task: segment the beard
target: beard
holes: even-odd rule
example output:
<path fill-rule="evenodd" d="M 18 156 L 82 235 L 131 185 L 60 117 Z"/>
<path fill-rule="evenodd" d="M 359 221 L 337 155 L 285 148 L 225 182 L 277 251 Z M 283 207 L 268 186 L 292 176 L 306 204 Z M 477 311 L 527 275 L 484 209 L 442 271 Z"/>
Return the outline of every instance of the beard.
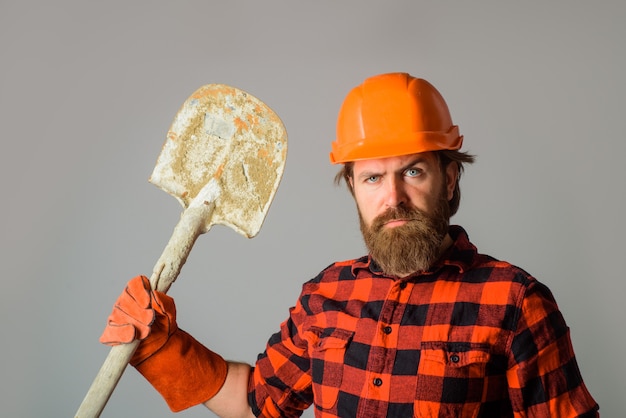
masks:
<path fill-rule="evenodd" d="M 360 226 L 364 240 L 371 256 L 379 266 L 385 274 L 397 277 L 405 277 L 416 272 L 426 271 L 436 262 L 440 255 L 442 243 L 448 231 L 449 223 L 449 205 L 442 192 L 435 210 L 432 214 L 428 214 L 416 208 L 408 208 L 403 205 L 389 209 L 374 219 L 368 227 L 359 212 Z M 397 219 L 408 220 L 405 224 L 391 228 L 385 227 L 385 223 Z"/>

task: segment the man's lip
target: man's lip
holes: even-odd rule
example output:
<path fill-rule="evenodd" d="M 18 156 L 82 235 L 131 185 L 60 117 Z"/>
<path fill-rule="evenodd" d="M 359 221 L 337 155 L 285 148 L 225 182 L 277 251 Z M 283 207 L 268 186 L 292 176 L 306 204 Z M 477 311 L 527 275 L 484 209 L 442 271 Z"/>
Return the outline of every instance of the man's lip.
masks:
<path fill-rule="evenodd" d="M 394 219 L 386 221 L 384 224 L 385 227 L 394 227 L 398 226 L 403 225 L 410 221 L 410 219 L 406 219 L 402 218 L 403 219 Z"/>

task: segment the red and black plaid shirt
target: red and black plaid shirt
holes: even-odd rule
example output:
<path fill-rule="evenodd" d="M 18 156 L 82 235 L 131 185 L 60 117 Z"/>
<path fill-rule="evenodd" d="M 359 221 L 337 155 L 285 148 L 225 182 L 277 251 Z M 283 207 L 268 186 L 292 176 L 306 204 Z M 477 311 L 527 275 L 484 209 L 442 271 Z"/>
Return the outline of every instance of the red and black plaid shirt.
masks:
<path fill-rule="evenodd" d="M 568 328 L 549 289 L 519 268 L 478 253 L 461 227 L 451 227 L 450 234 L 456 242 L 430 271 L 399 280 L 382 275 L 369 257 L 333 264 L 303 286 L 302 293 L 279 332 L 272 336 L 265 351 L 259 357 L 250 381 L 249 402 L 257 416 L 298 416 L 313 403 L 317 417 L 597 417 L 598 406 L 585 387 L 575 359 Z"/>

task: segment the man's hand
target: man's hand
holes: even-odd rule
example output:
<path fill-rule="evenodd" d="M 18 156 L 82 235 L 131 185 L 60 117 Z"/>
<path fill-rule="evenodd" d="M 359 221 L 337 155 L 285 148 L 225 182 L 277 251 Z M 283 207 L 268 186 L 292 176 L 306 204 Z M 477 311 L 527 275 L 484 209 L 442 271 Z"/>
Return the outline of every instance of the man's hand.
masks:
<path fill-rule="evenodd" d="M 160 349 L 177 329 L 175 304 L 172 298 L 163 293 L 152 291 L 148 278 L 144 276 L 137 276 L 129 281 L 125 289 L 118 298 L 108 319 L 106 327 L 100 338 L 101 343 L 112 346 L 131 342 L 136 339 L 142 340 L 130 363 L 135 366 Z"/>
<path fill-rule="evenodd" d="M 185 332 L 179 329 L 176 322 L 176 309 L 173 299 L 162 293 L 151 289 L 149 281 L 145 276 L 137 276 L 129 281 L 126 287 L 115 303 L 100 341 L 108 345 L 116 345 L 131 342 L 136 339 L 142 340 L 130 362 L 155 388 L 164 398 L 172 411 L 177 412 L 211 399 L 220 390 L 226 379 L 228 371 L 228 365 L 221 356 L 211 351 Z"/>

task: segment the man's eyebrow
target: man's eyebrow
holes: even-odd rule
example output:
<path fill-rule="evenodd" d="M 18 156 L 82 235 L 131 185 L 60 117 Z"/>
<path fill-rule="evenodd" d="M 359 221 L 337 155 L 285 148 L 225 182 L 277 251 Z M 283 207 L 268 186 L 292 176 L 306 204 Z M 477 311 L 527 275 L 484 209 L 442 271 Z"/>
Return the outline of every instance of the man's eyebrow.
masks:
<path fill-rule="evenodd" d="M 402 166 L 397 172 L 401 173 L 419 164 L 426 163 L 427 159 L 422 156 L 417 156 L 406 164 Z M 365 179 L 374 176 L 378 176 L 382 173 L 378 170 L 367 170 L 360 173 L 356 178 L 361 179 Z"/>
<path fill-rule="evenodd" d="M 410 168 L 414 167 L 416 165 L 427 162 L 426 161 L 425 157 L 419 156 L 415 158 L 408 163 L 401 167 L 400 172 L 403 172 Z"/>
<path fill-rule="evenodd" d="M 372 170 L 368 170 L 360 173 L 357 177 L 359 179 L 365 179 L 374 176 L 379 176 L 381 172 Z"/>

